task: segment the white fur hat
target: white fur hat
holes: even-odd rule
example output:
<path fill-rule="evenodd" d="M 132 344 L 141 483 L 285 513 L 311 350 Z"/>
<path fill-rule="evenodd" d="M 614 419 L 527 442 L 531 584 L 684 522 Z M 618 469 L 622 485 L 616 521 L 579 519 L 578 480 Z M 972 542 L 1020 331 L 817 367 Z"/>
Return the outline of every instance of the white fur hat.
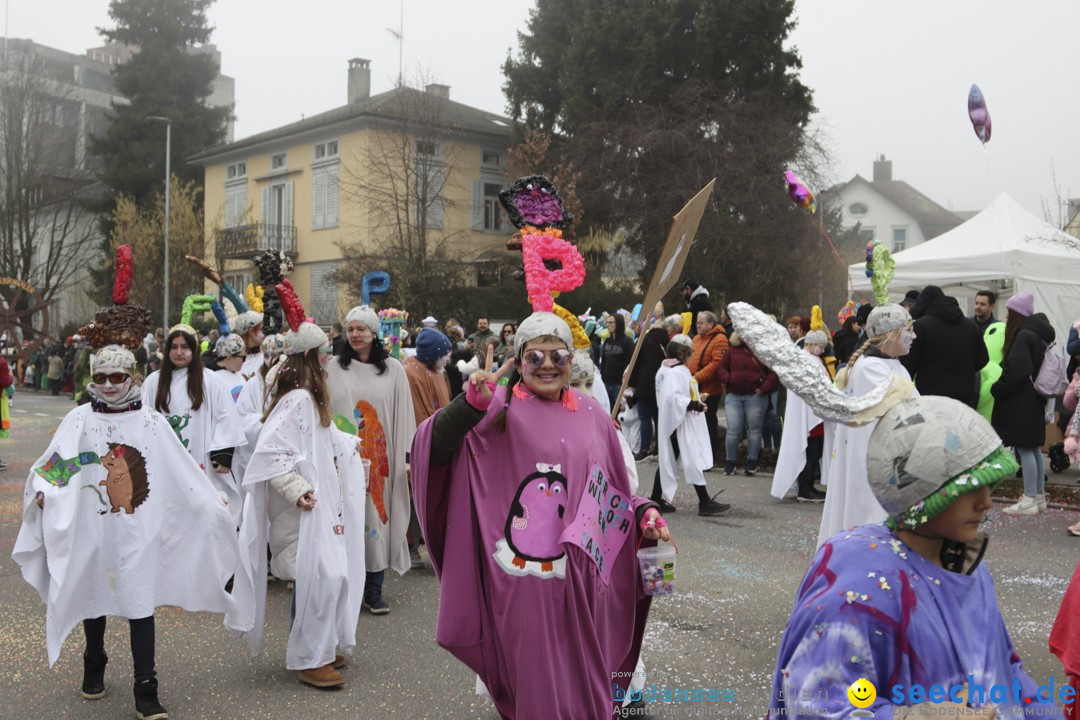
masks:
<path fill-rule="evenodd" d="M 369 327 L 376 335 L 379 333 L 380 323 L 378 316 L 374 310 L 368 305 L 354 306 L 347 314 L 345 320 L 346 325 L 355 322 L 361 322 Z"/>

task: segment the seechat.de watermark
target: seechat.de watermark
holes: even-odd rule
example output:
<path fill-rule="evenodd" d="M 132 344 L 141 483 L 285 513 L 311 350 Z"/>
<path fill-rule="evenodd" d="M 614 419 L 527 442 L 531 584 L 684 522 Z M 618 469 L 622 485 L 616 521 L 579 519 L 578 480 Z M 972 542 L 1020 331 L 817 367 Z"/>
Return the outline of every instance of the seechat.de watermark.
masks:
<path fill-rule="evenodd" d="M 1062 704 L 1069 704 L 1076 696 L 1076 690 L 1067 684 L 1055 689 L 1054 677 L 1050 677 L 1050 685 L 1039 685 L 1033 695 L 1024 695 L 1019 679 L 1014 679 L 1011 685 L 994 684 L 987 688 L 974 681 L 974 676 L 969 674 L 966 684 L 955 684 L 950 686 L 932 685 L 925 687 L 916 683 L 910 686 L 894 685 L 890 690 L 890 701 L 897 705 L 915 705 L 926 702 L 935 703 L 949 702 L 974 706 L 1009 704 L 1020 706 L 1053 703 L 1056 697 Z"/>

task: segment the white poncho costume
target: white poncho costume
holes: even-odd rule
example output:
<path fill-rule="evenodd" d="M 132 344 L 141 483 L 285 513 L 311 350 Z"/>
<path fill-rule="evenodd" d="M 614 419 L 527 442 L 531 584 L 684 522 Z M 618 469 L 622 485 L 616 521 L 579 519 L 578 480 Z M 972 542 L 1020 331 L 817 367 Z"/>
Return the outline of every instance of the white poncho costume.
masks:
<path fill-rule="evenodd" d="M 80 620 L 108 615 L 136 619 L 150 616 L 159 605 L 173 605 L 192 611 L 226 612 L 234 603 L 224 588 L 237 563 L 236 525 L 216 489 L 185 450 L 165 418 L 147 407 L 121 412 L 94 412 L 89 404 L 70 410 L 27 479 L 23 505 L 24 517 L 12 557 L 47 604 L 46 628 L 49 664 L 55 663 L 65 638 Z M 34 500 L 37 492 L 44 494 L 44 507 L 40 509 Z"/>
<path fill-rule="evenodd" d="M 214 451 L 242 446 L 246 443 L 234 402 L 224 383 L 216 377 L 217 373 L 203 368 L 203 389 L 204 401 L 198 410 L 194 410 L 187 390 L 188 368 L 175 368 L 172 374 L 171 393 L 167 412 L 163 414 L 181 442 L 215 486 L 228 500 L 231 511 L 238 522 L 242 505 L 238 482 L 233 473 L 217 473 L 211 465 L 210 454 Z M 159 370 L 148 375 L 143 387 L 143 402 L 145 407 L 153 409 L 161 374 Z"/>
<path fill-rule="evenodd" d="M 673 499 L 677 489 L 678 476 L 680 467 L 687 482 L 694 485 L 705 485 L 704 471 L 712 467 L 713 463 L 711 444 L 704 415 L 697 412 L 689 412 L 688 406 L 692 399 L 699 400 L 697 384 L 686 366 L 682 364 L 670 365 L 667 360 L 657 371 L 656 382 L 659 417 L 658 445 L 660 475 L 664 498 L 669 502 Z M 679 456 L 677 460 L 671 440 L 672 432 L 676 435 L 679 447 Z"/>

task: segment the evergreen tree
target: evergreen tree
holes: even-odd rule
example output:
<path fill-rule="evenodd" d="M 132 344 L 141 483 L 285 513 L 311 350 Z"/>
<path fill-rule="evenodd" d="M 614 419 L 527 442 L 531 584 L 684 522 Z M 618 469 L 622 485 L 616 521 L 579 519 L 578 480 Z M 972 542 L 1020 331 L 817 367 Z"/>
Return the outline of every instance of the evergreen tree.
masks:
<path fill-rule="evenodd" d="M 105 134 L 91 138 L 90 151 L 103 159 L 104 166 L 99 177 L 110 193 L 97 207 L 105 237 L 103 251 L 106 266 L 94 276 L 101 302 L 106 302 L 112 284 L 111 237 L 116 200 L 123 194 L 141 208 L 151 203 L 152 194 L 162 191 L 165 173 L 165 129 L 161 123 L 148 120 L 149 115 L 171 119 L 171 172 L 180 182 L 202 184 L 202 168 L 186 164 L 185 158 L 224 140 L 232 107 L 209 107 L 206 102 L 219 69 L 212 55 L 196 49 L 209 41 L 212 28 L 207 24 L 206 11 L 213 0 L 111 0 L 109 12 L 115 26 L 98 30 L 106 40 L 124 44 L 136 49 L 131 58 L 113 69 L 117 90 L 130 103 L 113 105 Z M 170 252 L 172 266 L 177 268 L 183 257 Z M 201 211 L 201 192 L 197 199 Z"/>
<path fill-rule="evenodd" d="M 801 282 L 807 262 L 830 262 L 817 254 L 818 220 L 793 207 L 785 192 L 783 170 L 793 165 L 812 177 L 825 155 L 805 130 L 814 109 L 811 92 L 797 77 L 802 63 L 796 50 L 785 47 L 793 22 L 794 0 L 538 0 L 525 33 L 519 35 L 519 53 L 504 63 L 509 113 L 529 127 L 561 135 L 564 158 L 581 171 L 576 188 L 586 212 L 586 227 L 575 228 L 578 237 L 591 229 L 626 232 L 628 245 L 643 259 L 643 280 L 648 281 L 675 212 L 714 176 L 718 182 L 688 263 L 695 280 L 711 288 L 714 303 L 743 298 L 773 309 L 804 304 L 818 295 L 818 272 L 812 272 L 813 282 Z"/>

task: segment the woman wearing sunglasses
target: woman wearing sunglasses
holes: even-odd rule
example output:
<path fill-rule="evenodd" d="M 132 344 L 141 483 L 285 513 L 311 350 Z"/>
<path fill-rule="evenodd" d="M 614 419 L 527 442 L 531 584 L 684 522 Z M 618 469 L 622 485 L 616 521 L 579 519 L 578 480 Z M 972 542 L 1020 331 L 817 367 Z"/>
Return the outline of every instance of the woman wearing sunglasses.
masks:
<path fill-rule="evenodd" d="M 96 351 L 90 358 L 89 403 L 69 411 L 27 479 L 22 527 L 12 557 L 47 604 L 46 633 L 49 665 L 55 663 L 70 629 L 81 622 L 85 633 L 81 695 L 91 701 L 106 695 L 106 615 L 128 619 L 134 679 L 134 696 L 138 717 L 151 720 L 168 718 L 159 700 L 155 658 L 155 607 L 162 605 L 179 606 L 191 611 L 226 612 L 233 604 L 224 587 L 238 560 L 235 524 L 221 497 L 180 443 L 166 419 L 142 404 L 141 380 L 131 348 L 139 346 L 150 312 L 131 304 L 102 309 L 85 331 Z"/>
<path fill-rule="evenodd" d="M 489 347 L 484 369 L 470 376 L 465 393 L 418 428 L 411 458 L 414 499 L 434 569 L 442 585 L 436 641 L 478 674 L 503 718 L 573 718 L 610 716 L 614 707 L 612 677 L 625 687 L 637 663 L 649 600 L 644 594 L 635 550 L 641 540 L 671 539 L 655 504 L 633 495 L 615 427 L 595 400 L 570 387 L 572 335 L 568 325 L 554 314 L 539 312 L 522 322 L 516 331 L 514 356 L 493 373 L 493 349 Z M 509 378 L 505 389 L 496 386 L 504 376 Z"/>
<path fill-rule="evenodd" d="M 235 447 L 246 442 L 234 403 L 224 383 L 204 367 L 197 349 L 196 331 L 190 325 L 180 324 L 173 327 L 166 338 L 162 369 L 148 375 L 142 389 L 142 402 L 164 415 L 185 447 L 228 502 L 235 520 L 239 523 L 242 501 L 237 482 L 231 472 Z"/>

